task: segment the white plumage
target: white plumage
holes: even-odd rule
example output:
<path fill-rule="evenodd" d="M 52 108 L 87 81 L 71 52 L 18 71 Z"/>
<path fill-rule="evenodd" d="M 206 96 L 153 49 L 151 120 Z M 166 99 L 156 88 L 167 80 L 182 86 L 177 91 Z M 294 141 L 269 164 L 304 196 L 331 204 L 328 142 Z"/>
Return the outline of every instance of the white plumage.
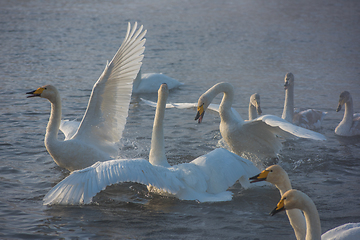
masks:
<path fill-rule="evenodd" d="M 348 91 L 345 91 L 340 94 L 339 102 L 338 106 L 336 110 L 338 112 L 340 111 L 343 105 L 345 105 L 345 110 L 344 115 L 342 120 L 338 125 L 335 130 L 335 134 L 342 136 L 355 136 L 360 135 L 360 113 L 358 113 L 354 114 L 353 105 L 353 101 L 351 95 Z"/>
<path fill-rule="evenodd" d="M 249 153 L 260 158 L 276 157 L 282 147 L 281 140 L 279 137 L 290 138 L 307 138 L 317 140 L 326 140 L 325 136 L 319 133 L 299 127 L 285 120 L 273 115 L 263 115 L 253 120 L 245 121 L 241 118 L 239 114 L 234 112 L 231 108 L 234 96 L 234 87 L 230 84 L 225 82 L 216 84 L 199 97 L 198 104 L 198 111 L 195 120 L 201 123 L 205 112 L 212 100 L 220 93 L 224 93 L 219 109 L 220 119 L 221 117 L 220 128 L 220 133 L 225 141 L 234 153 L 240 155 Z"/>
<path fill-rule="evenodd" d="M 140 68 L 143 57 L 146 30 L 142 31 L 142 26 L 137 30 L 137 22 L 132 29 L 129 23 L 126 35 L 124 40 L 111 62 L 106 64 L 105 69 L 98 80 L 94 85 L 92 91 L 86 111 L 80 124 L 73 121 L 61 123 L 61 101 L 60 94 L 54 86 L 47 85 L 29 93 L 31 98 L 36 96 L 48 99 L 51 103 L 51 113 L 45 136 L 45 145 L 48 151 L 58 165 L 71 171 L 87 167 L 98 161 L 103 161 L 117 156 L 118 152 L 118 147 L 114 144 L 120 140 L 125 125 L 132 92 L 132 84 Z M 65 141 L 58 141 L 58 133 L 60 126 L 66 137 Z"/>
<path fill-rule="evenodd" d="M 124 182 L 135 182 L 147 185 L 150 191 L 167 195 L 169 194 L 183 200 L 197 200 L 201 202 L 212 201 L 226 201 L 232 199 L 232 193 L 226 190 L 238 180 L 246 188 L 250 186 L 248 178 L 253 175 L 259 172 L 258 168 L 253 165 L 253 163 L 221 148 L 216 149 L 205 155 L 199 157 L 189 163 L 185 163 L 173 166 L 169 165 L 165 155 L 163 129 L 163 123 L 166 101 L 168 94 L 168 90 L 166 84 L 162 84 L 159 90 L 159 96 L 154 123 L 149 161 L 142 159 L 125 159 L 111 160 L 104 162 L 99 162 L 85 169 L 72 172 L 69 176 L 55 186 L 44 198 L 44 204 L 83 204 L 90 203 L 95 195 L 109 185 Z"/>
<path fill-rule="evenodd" d="M 161 84 L 165 83 L 167 84 L 169 89 L 171 89 L 176 88 L 184 84 L 162 73 L 148 73 L 142 74 L 141 69 L 134 81 L 133 88 L 133 93 L 156 93 L 159 88 Z"/>
<path fill-rule="evenodd" d="M 294 108 L 294 75 L 291 73 L 287 73 L 284 78 L 285 98 L 284 107 L 283 111 L 282 118 L 289 122 L 307 129 L 316 130 L 321 128 L 322 122 L 324 118 L 327 113 L 319 110 L 313 109 L 298 108 Z"/>

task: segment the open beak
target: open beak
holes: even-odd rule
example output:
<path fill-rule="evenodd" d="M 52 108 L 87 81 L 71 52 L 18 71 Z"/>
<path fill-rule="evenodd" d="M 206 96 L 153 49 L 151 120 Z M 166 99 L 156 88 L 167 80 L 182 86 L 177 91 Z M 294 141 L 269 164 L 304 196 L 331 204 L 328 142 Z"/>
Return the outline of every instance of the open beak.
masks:
<path fill-rule="evenodd" d="M 29 92 L 25 93 L 28 94 L 32 94 L 26 97 L 28 98 L 33 97 L 40 97 L 41 93 L 43 92 L 44 88 L 41 87 L 36 90 Z"/>
<path fill-rule="evenodd" d="M 249 178 L 250 181 L 251 179 L 250 183 L 253 183 L 262 181 L 266 181 L 268 174 L 271 171 L 267 170 L 263 170 L 261 173 L 255 176 Z"/>
<path fill-rule="evenodd" d="M 281 199 L 277 205 L 270 213 L 271 216 L 275 215 L 277 213 L 285 210 L 284 201 L 286 199 Z"/>
<path fill-rule="evenodd" d="M 199 124 L 201 123 L 205 112 L 204 109 L 204 104 L 203 104 L 197 108 L 197 114 L 195 118 L 196 121 L 197 119 Z"/>

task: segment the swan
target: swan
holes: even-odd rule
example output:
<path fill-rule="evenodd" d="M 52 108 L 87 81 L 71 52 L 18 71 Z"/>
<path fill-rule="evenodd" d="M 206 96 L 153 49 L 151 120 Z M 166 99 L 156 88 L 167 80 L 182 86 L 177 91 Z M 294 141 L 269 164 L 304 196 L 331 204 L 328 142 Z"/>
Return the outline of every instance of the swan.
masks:
<path fill-rule="evenodd" d="M 360 135 L 360 113 L 358 113 L 354 114 L 352 97 L 348 91 L 343 91 L 340 95 L 339 102 L 338 106 L 336 110 L 338 112 L 340 111 L 343 105 L 345 105 L 345 111 L 344 116 L 342 120 L 335 129 L 335 134 L 342 136 L 353 136 Z"/>
<path fill-rule="evenodd" d="M 51 111 L 44 142 L 47 150 L 54 160 L 56 164 L 71 171 L 77 170 L 90 166 L 98 161 L 103 161 L 117 156 L 119 148 L 114 144 L 120 140 L 127 118 L 132 89 L 132 83 L 136 75 L 140 68 L 143 57 L 146 30 L 142 31 L 143 25 L 137 30 L 137 23 L 135 23 L 132 29 L 129 22 L 125 39 L 110 63 L 107 63 L 105 69 L 93 87 L 86 111 L 82 119 L 81 123 L 70 121 L 61 122 L 61 99 L 58 91 L 53 85 L 46 85 L 28 93 L 30 97 L 41 97 L 49 100 L 51 104 Z M 58 134 L 60 125 L 65 135 L 65 141 L 58 140 Z"/>
<path fill-rule="evenodd" d="M 249 112 L 248 110 L 249 116 L 248 115 L 250 121 L 251 120 L 256 119 L 260 114 L 261 116 L 262 112 L 260 105 L 260 95 L 257 93 L 255 93 L 250 96 L 249 107 Z"/>
<path fill-rule="evenodd" d="M 321 235 L 321 224 L 318 212 L 316 207 L 314 203 L 309 196 L 299 190 L 291 189 L 286 192 L 281 198 L 275 209 L 269 214 L 272 216 L 281 211 L 285 210 L 287 211 L 291 209 L 300 209 L 304 213 L 306 221 L 306 240 L 333 240 L 337 239 L 348 240 L 358 240 L 360 235 L 360 223 L 348 223 L 332 229 Z"/>
<path fill-rule="evenodd" d="M 311 109 L 300 109 L 294 108 L 294 75 L 290 72 L 285 75 L 284 81 L 285 97 L 284 107 L 282 115 L 282 118 L 289 122 L 307 129 L 315 130 L 320 129 L 323 119 L 327 113 L 319 110 Z"/>
<path fill-rule="evenodd" d="M 162 73 L 148 73 L 142 74 L 140 69 L 134 81 L 133 86 L 133 93 L 156 93 L 159 88 L 159 87 L 162 83 L 166 83 L 167 84 L 169 89 L 177 88 L 178 87 L 184 84 Z"/>
<path fill-rule="evenodd" d="M 272 165 L 265 169 L 261 173 L 250 178 L 251 182 L 250 183 L 260 182 L 261 181 L 265 181 L 269 182 L 277 187 L 280 192 L 280 195 L 283 196 L 286 191 L 292 189 L 291 183 L 287 173 L 281 166 L 277 165 Z M 302 210 L 296 209 L 292 209 L 286 211 L 289 221 L 294 230 L 295 234 L 297 240 L 305 240 L 306 232 L 306 224 L 304 216 L 301 211 Z"/>
<path fill-rule="evenodd" d="M 249 153 L 258 157 L 259 158 L 276 158 L 278 153 L 282 147 L 281 140 L 278 136 L 286 138 L 294 138 L 298 137 L 305 138 L 310 138 L 316 140 L 326 140 L 325 136 L 319 133 L 296 126 L 274 115 L 263 115 L 253 120 L 245 121 L 241 118 L 239 114 L 234 114 L 231 108 L 234 96 L 234 88 L 230 83 L 222 82 L 216 84 L 201 95 L 198 101 L 197 114 L 195 118 L 200 124 L 202 121 L 206 110 L 213 99 L 220 93 L 224 93 L 219 109 L 220 119 L 221 117 L 220 128 L 220 132 L 222 137 L 233 152 L 239 155 Z"/>
<path fill-rule="evenodd" d="M 197 200 L 201 202 L 227 201 L 232 199 L 232 193 L 226 190 L 238 180 L 244 188 L 251 187 L 248 178 L 260 171 L 253 163 L 232 153 L 225 149 L 219 148 L 197 158 L 189 163 L 184 163 L 172 166 L 170 166 L 166 158 L 164 146 L 163 123 L 165 111 L 165 106 L 168 95 L 168 89 L 166 84 L 162 84 L 159 89 L 158 96 L 158 100 L 152 133 L 151 148 L 148 161 L 144 159 L 121 159 L 98 162 L 87 168 L 73 172 L 48 192 L 44 198 L 44 205 L 53 204 L 87 204 L 92 201 L 92 197 L 110 185 L 123 182 L 135 182 L 147 185 L 149 191 L 160 194 L 173 196 L 183 200 Z"/>

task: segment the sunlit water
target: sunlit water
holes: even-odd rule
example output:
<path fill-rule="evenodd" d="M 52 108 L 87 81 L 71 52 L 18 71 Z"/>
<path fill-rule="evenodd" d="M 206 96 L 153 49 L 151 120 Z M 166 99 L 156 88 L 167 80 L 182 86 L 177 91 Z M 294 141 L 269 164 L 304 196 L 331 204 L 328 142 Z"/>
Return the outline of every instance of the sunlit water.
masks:
<path fill-rule="evenodd" d="M 96 196 L 94 204 L 86 206 L 42 206 L 42 198 L 51 188 L 70 173 L 57 166 L 45 149 L 43 141 L 51 105 L 44 99 L 26 99 L 25 93 L 45 84 L 54 84 L 62 94 L 63 115 L 65 119 L 82 118 L 92 86 L 100 75 L 107 60 L 111 59 L 124 37 L 128 21 L 137 21 L 148 29 L 143 72 L 162 72 L 186 84 L 179 89 L 171 91 L 168 102 L 196 102 L 199 96 L 218 81 L 232 82 L 236 90 L 234 107 L 246 119 L 249 96 L 256 91 L 260 94 L 263 113 L 281 115 L 284 99 L 283 80 L 285 73 L 291 71 L 295 76 L 295 106 L 310 107 L 329 112 L 320 131 L 329 139 L 325 142 L 302 140 L 286 141 L 277 162 L 287 170 L 294 187 L 307 193 L 314 201 L 319 211 L 323 232 L 344 223 L 360 221 L 360 177 L 360 139 L 335 137 L 334 129 L 344 114 L 335 112 L 340 91 L 347 90 L 353 95 L 355 111 L 360 112 L 360 1 L 320 1 L 252 0 L 230 1 L 91 1 L 1 1 L 0 14 L 0 154 L 0 238 L 77 238 L 174 239 L 296 239 L 284 213 L 271 217 L 267 214 L 274 208 L 280 196 L 276 188 L 269 187 L 244 190 L 238 183 L 231 188 L 234 194 L 233 201 L 218 203 L 200 203 L 193 201 L 185 201 L 149 194 L 144 186 L 130 183 L 110 187 Z M 168 109 L 165 116 L 165 132 L 167 156 L 172 164 L 187 162 L 216 148 L 221 137 L 218 128 L 220 120 L 218 115 L 207 113 L 202 124 L 194 122 L 195 111 Z M 157 93 L 132 96 L 128 120 L 121 142 L 121 157 L 148 157 L 154 110 L 140 101 L 140 97 L 156 101 Z M 274 162 L 264 162 L 264 166 Z"/>

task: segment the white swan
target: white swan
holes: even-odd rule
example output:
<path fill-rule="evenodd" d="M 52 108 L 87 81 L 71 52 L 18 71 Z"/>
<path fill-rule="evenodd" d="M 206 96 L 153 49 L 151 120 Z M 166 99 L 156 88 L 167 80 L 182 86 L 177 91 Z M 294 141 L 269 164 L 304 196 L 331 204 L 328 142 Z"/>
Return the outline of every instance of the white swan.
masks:
<path fill-rule="evenodd" d="M 291 73 L 287 73 L 284 78 L 285 98 L 284 107 L 282 115 L 282 118 L 289 122 L 302 127 L 313 130 L 320 129 L 322 124 L 323 119 L 327 113 L 319 110 L 311 109 L 300 109 L 294 108 L 294 75 Z"/>
<path fill-rule="evenodd" d="M 348 91 L 343 91 L 340 95 L 339 102 L 338 106 L 336 110 L 338 113 L 341 109 L 343 104 L 344 106 L 345 104 L 345 109 L 344 116 L 342 120 L 338 125 L 335 130 L 335 134 L 343 136 L 353 136 L 360 135 L 360 113 L 358 113 L 354 114 L 352 97 Z"/>
<path fill-rule="evenodd" d="M 248 110 L 249 116 L 248 115 L 250 121 L 251 120 L 256 119 L 260 114 L 261 116 L 262 112 L 260 105 L 260 95 L 257 93 L 255 93 L 250 96 L 249 107 L 249 112 Z"/>
<path fill-rule="evenodd" d="M 123 182 L 135 182 L 147 185 L 149 190 L 155 192 L 167 195 L 169 194 L 183 200 L 199 200 L 200 202 L 213 201 L 227 201 L 232 199 L 232 193 L 226 190 L 238 180 L 246 188 L 250 186 L 248 178 L 260 171 L 251 162 L 221 148 L 216 149 L 205 155 L 199 157 L 189 163 L 185 163 L 173 166 L 170 166 L 166 159 L 164 147 L 163 122 L 166 101 L 168 94 L 168 90 L 166 84 L 162 84 L 159 90 L 159 96 L 153 128 L 149 161 L 142 159 L 129 159 L 111 160 L 104 162 L 98 162 L 91 166 L 82 170 L 74 171 L 66 178 L 55 186 L 44 198 L 44 204 L 86 204 L 92 202 L 92 197 L 110 185 Z"/>
<path fill-rule="evenodd" d="M 134 81 L 133 86 L 133 93 L 156 93 L 159 88 L 161 84 L 165 83 L 167 84 L 169 89 L 171 89 L 176 88 L 184 84 L 162 73 L 148 73 L 142 74 L 140 68 L 140 70 Z"/>
<path fill-rule="evenodd" d="M 351 223 L 345 224 L 333 229 L 328 231 L 321 236 L 321 224 L 318 212 L 316 207 L 313 201 L 304 193 L 297 190 L 293 189 L 288 191 L 284 194 L 274 210 L 270 214 L 272 216 L 281 211 L 285 210 L 296 209 L 300 209 L 304 213 L 306 221 L 306 240 L 333 240 L 337 239 L 346 240 L 358 240 L 360 235 L 360 223 Z"/>
<path fill-rule="evenodd" d="M 284 193 L 292 188 L 290 180 L 287 173 L 281 166 L 277 165 L 272 165 L 267 168 L 257 175 L 248 179 L 253 183 L 263 181 L 269 182 L 277 187 L 280 192 L 281 197 Z M 301 211 L 302 210 L 296 209 L 292 209 L 286 211 L 289 221 L 294 230 L 295 234 L 297 240 L 304 240 L 306 235 L 306 224 L 304 216 Z"/>
<path fill-rule="evenodd" d="M 48 124 L 46 129 L 45 144 L 47 150 L 58 165 L 71 171 L 87 167 L 98 161 L 108 160 L 112 157 L 116 157 L 118 153 L 118 147 L 114 144 L 120 140 L 127 118 L 132 89 L 132 83 L 136 76 L 140 68 L 143 57 L 146 30 L 142 32 L 143 26 L 136 30 L 137 24 L 136 22 L 132 29 L 129 22 L 125 39 L 110 63 L 107 63 L 105 69 L 96 83 L 94 84 L 87 108 L 81 123 L 73 122 L 63 122 L 61 125 L 61 101 L 60 94 L 54 86 L 50 85 L 46 85 L 28 93 L 30 97 L 39 97 L 48 99 L 51 104 L 51 112 Z M 58 134 L 60 123 L 66 136 L 65 142 L 58 140 Z"/>
<path fill-rule="evenodd" d="M 231 108 L 234 96 L 234 89 L 231 84 L 222 82 L 215 85 L 201 95 L 198 101 L 198 111 L 195 120 L 201 123 L 205 112 L 212 100 L 220 93 L 224 93 L 219 110 L 221 120 L 220 125 L 220 133 L 233 152 L 239 155 L 249 153 L 257 156 L 261 159 L 267 157 L 276 158 L 278 153 L 282 147 L 281 140 L 278 136 L 286 138 L 293 138 L 298 137 L 305 138 L 309 138 L 317 140 L 326 140 L 325 136 L 319 133 L 308 130 L 294 125 L 276 116 L 270 115 L 263 115 L 253 120 L 245 121 L 241 118 L 239 114 L 234 114 Z"/>

